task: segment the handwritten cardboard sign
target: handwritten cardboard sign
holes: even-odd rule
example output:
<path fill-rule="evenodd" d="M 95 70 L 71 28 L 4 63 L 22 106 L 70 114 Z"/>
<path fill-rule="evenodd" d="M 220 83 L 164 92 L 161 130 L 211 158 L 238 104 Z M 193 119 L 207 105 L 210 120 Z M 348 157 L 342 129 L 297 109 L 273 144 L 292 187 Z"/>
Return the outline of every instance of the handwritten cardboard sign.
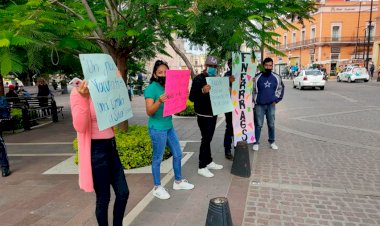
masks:
<path fill-rule="evenodd" d="M 227 77 L 206 77 L 207 83 L 211 86 L 210 93 L 210 97 L 213 114 L 213 115 L 217 115 L 228 112 L 231 112 L 233 109 L 232 103 L 229 90 L 229 78 Z"/>
<path fill-rule="evenodd" d="M 251 143 L 255 142 L 255 135 L 253 115 L 253 105 L 252 101 L 253 85 L 254 78 L 256 71 L 256 66 L 253 62 L 253 59 L 251 53 L 237 53 L 237 52 L 232 55 L 233 60 L 232 65 L 232 74 L 235 78 L 235 82 L 233 82 L 231 94 L 233 107 L 233 115 L 234 145 L 236 146 L 238 141 L 246 141 L 247 143 Z"/>
<path fill-rule="evenodd" d="M 167 70 L 166 73 L 165 92 L 168 98 L 164 104 L 163 115 L 164 117 L 183 111 L 186 107 L 186 103 L 188 96 L 189 91 L 188 88 L 190 76 L 190 70 Z"/>
<path fill-rule="evenodd" d="M 80 54 L 79 56 L 85 78 L 88 82 L 88 86 L 93 104 L 95 109 L 99 130 L 104 130 L 130 118 L 133 116 L 131 105 L 128 95 L 128 90 L 121 76 L 117 74 L 117 68 L 111 56 L 104 54 Z"/>

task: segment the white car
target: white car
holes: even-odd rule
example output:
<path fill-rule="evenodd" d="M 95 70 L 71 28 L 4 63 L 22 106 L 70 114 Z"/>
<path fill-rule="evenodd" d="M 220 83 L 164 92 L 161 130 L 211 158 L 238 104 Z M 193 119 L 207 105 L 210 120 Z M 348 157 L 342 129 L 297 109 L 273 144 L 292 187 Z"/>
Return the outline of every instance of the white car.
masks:
<path fill-rule="evenodd" d="M 313 87 L 311 88 L 319 87 L 323 91 L 326 83 L 326 80 L 324 75 L 323 72 L 317 69 L 306 69 L 301 71 L 298 75 L 298 76 L 293 79 L 293 88 L 294 88 L 298 87 L 301 91 L 304 87 Z"/>
<path fill-rule="evenodd" d="M 337 82 L 345 81 L 349 82 L 353 82 L 358 80 L 362 80 L 366 82 L 370 81 L 369 80 L 369 75 L 366 68 L 358 66 L 353 66 L 349 65 L 341 71 L 337 76 Z"/>

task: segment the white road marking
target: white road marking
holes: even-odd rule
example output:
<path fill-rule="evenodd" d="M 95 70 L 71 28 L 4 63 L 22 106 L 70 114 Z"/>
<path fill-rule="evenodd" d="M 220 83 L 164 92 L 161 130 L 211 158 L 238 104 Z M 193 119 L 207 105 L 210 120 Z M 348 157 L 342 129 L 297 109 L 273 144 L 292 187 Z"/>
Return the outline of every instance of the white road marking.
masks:
<path fill-rule="evenodd" d="M 45 171 L 43 174 L 78 174 L 78 167 L 74 162 L 75 155 L 72 153 L 68 155 L 51 154 L 41 155 L 40 154 L 35 156 L 72 156 L 71 157 L 65 160 Z M 151 173 L 151 166 L 145 166 L 145 167 L 123 170 L 127 174 L 138 174 Z M 171 171 L 172 169 L 172 157 L 169 158 L 161 163 L 161 173 L 167 173 Z M 186 144 L 186 142 L 180 141 L 181 149 L 183 150 Z M 184 152 L 184 154 L 186 154 L 182 159 L 182 161 L 187 158 L 188 152 Z M 34 156 L 33 154 L 29 155 L 25 155 L 26 156 Z M 24 155 L 20 155 L 20 156 L 24 156 Z M 14 156 L 16 155 L 11 155 Z"/>
<path fill-rule="evenodd" d="M 272 188 L 279 189 L 294 190 L 301 191 L 320 192 L 333 193 L 348 194 L 352 194 L 368 196 L 380 196 L 380 192 L 372 191 L 360 190 L 356 190 L 345 188 L 335 188 L 323 187 L 319 187 L 304 185 L 291 184 L 279 183 L 261 182 L 258 182 L 254 182 L 249 185 L 255 187 Z"/>
<path fill-rule="evenodd" d="M 363 145 L 352 142 L 333 139 L 328 138 L 320 136 L 307 133 L 299 131 L 282 126 L 277 126 L 278 129 L 285 132 L 301 136 L 312 139 L 327 142 L 341 145 L 354 147 L 357 148 L 361 148 L 369 150 L 380 151 L 380 147 L 378 147 Z"/>
<path fill-rule="evenodd" d="M 53 156 L 51 157 L 58 156 L 71 156 L 74 154 L 72 153 L 35 153 L 33 154 L 8 154 L 8 156 L 21 157 L 48 157 Z"/>
<path fill-rule="evenodd" d="M 130 212 L 124 217 L 123 221 L 123 225 L 130 225 L 134 220 L 146 207 L 154 198 L 150 191 Z M 174 173 L 172 169 L 168 174 L 163 177 L 161 181 L 161 185 L 164 186 L 174 177 Z M 194 153 L 195 152 L 186 152 L 187 154 L 183 158 L 181 162 L 181 166 L 183 166 L 187 161 Z"/>
<path fill-rule="evenodd" d="M 365 129 L 349 126 L 347 126 L 331 123 L 320 122 L 311 120 L 303 119 L 299 119 L 297 120 L 304 121 L 310 123 L 318 124 L 326 126 L 341 128 L 347 129 L 360 131 L 365 132 L 375 133 L 380 134 L 380 131 L 377 130 Z"/>
<path fill-rule="evenodd" d="M 292 118 L 290 119 L 303 119 L 317 117 L 329 116 L 338 115 L 354 113 L 363 112 L 365 111 L 380 110 L 380 108 L 376 107 L 372 108 L 370 108 L 357 110 L 349 111 L 336 112 L 332 113 L 319 114 L 315 115 L 310 115 L 298 117 Z"/>
<path fill-rule="evenodd" d="M 354 99 L 353 99 L 337 93 L 329 91 L 325 91 L 325 93 L 326 93 L 337 96 L 338 97 L 340 97 L 352 103 L 355 103 L 359 101 Z"/>
<path fill-rule="evenodd" d="M 23 146 L 40 145 L 73 145 L 73 143 L 71 142 L 46 142 L 42 143 L 6 143 L 7 146 Z"/>
<path fill-rule="evenodd" d="M 221 117 L 221 121 L 220 119 L 219 122 L 217 122 L 215 130 L 216 129 L 225 121 L 225 115 L 224 114 L 220 114 L 219 117 Z"/>

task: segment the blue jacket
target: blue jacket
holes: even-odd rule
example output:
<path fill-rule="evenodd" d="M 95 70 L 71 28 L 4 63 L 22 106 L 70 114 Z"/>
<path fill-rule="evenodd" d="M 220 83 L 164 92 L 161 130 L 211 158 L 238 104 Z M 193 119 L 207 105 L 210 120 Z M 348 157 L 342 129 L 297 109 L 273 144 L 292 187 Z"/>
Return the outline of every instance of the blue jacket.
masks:
<path fill-rule="evenodd" d="M 261 72 L 256 75 L 255 80 L 255 86 L 253 92 L 254 103 L 260 105 L 264 105 L 268 104 L 277 103 L 281 101 L 284 95 L 284 91 L 285 87 L 280 76 L 277 74 L 273 72 L 269 75 L 265 73 Z"/>

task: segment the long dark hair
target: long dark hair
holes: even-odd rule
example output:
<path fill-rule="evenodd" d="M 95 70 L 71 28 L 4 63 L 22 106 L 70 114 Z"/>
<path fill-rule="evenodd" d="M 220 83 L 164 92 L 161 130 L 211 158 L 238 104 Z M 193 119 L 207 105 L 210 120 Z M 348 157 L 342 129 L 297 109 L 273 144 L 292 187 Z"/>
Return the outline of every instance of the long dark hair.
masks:
<path fill-rule="evenodd" d="M 152 75 L 150 79 L 150 83 L 154 82 L 152 81 L 157 81 L 157 78 L 154 76 L 159 66 L 164 65 L 169 69 L 168 63 L 164 61 L 160 60 L 157 60 L 154 65 Z"/>

